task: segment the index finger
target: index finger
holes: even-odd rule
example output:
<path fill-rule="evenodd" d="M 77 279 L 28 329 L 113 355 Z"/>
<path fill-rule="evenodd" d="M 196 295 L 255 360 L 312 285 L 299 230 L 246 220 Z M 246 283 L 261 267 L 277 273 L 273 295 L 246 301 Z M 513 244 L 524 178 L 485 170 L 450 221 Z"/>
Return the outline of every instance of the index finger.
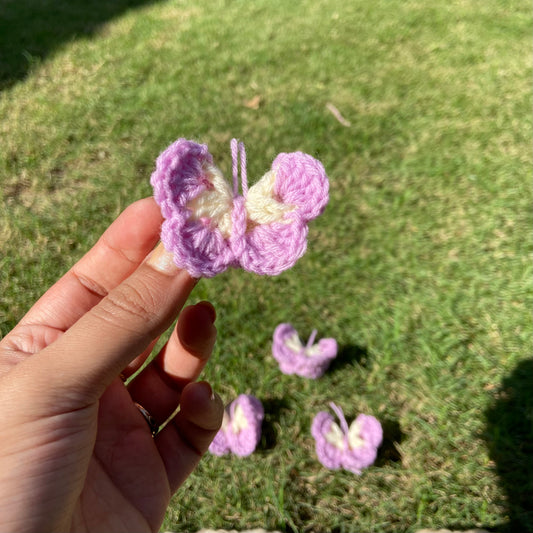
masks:
<path fill-rule="evenodd" d="M 197 281 L 189 275 L 187 271 L 178 269 L 173 262 L 173 258 L 160 244 L 149 257 L 133 273 L 83 316 L 56 341 L 15 368 L 15 372 L 25 364 L 24 374 L 33 376 L 33 381 L 44 380 L 42 386 L 50 390 L 49 399 L 59 404 L 66 398 L 74 399 L 78 405 L 70 406 L 75 408 L 95 401 L 127 365 L 147 348 L 151 342 L 167 329 L 178 315 Z M 33 366 L 33 372 L 27 369 Z"/>
<path fill-rule="evenodd" d="M 152 198 L 146 198 L 129 205 L 103 234 L 93 248 L 88 252 L 59 280 L 43 295 L 21 320 L 20 325 L 44 325 L 58 330 L 65 331 L 90 309 L 99 302 L 115 287 L 132 274 L 157 243 L 162 219 L 160 209 Z"/>

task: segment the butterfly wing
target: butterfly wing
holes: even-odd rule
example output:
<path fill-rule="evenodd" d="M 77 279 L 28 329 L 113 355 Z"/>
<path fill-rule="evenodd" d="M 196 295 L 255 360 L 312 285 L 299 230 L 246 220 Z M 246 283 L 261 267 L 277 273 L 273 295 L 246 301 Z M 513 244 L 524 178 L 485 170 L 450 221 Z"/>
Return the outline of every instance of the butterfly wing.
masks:
<path fill-rule="evenodd" d="M 321 377 L 325 373 L 329 366 L 332 359 L 336 357 L 337 353 L 337 344 L 336 340 L 332 338 L 321 339 L 318 343 L 303 349 L 298 359 L 299 363 L 297 367 L 297 373 L 302 376 L 314 379 Z"/>
<path fill-rule="evenodd" d="M 246 236 L 246 245 L 239 259 L 240 265 L 246 270 L 257 274 L 274 276 L 294 266 L 298 259 L 304 255 L 307 247 L 307 239 L 308 227 L 296 218 L 288 224 L 275 222 L 265 226 L 258 226 L 252 229 Z"/>
<path fill-rule="evenodd" d="M 381 445 L 383 438 L 383 431 L 380 422 L 374 417 L 370 415 L 360 414 L 354 422 L 358 423 L 360 428 L 359 433 L 361 438 L 371 447 L 377 448 Z"/>
<path fill-rule="evenodd" d="M 234 401 L 231 409 L 232 415 L 226 434 L 231 451 L 235 454 L 242 457 L 247 456 L 254 452 L 261 436 L 261 427 L 264 415 L 263 407 L 259 399 L 255 398 L 254 396 L 241 394 Z"/>
<path fill-rule="evenodd" d="M 273 162 L 272 168 L 276 174 L 274 189 L 275 196 L 284 204 L 294 206 L 302 220 L 307 222 L 319 216 L 324 210 L 329 200 L 329 182 L 323 166 L 320 161 L 307 154 L 299 152 L 280 153 Z"/>
<path fill-rule="evenodd" d="M 272 353 L 275 359 L 278 361 L 281 371 L 286 374 L 293 374 L 295 370 L 298 354 L 303 348 L 302 344 L 294 327 L 288 323 L 282 323 L 277 326 L 274 332 L 273 338 Z"/>
<path fill-rule="evenodd" d="M 345 441 L 343 432 L 340 428 L 334 421 L 332 415 L 327 412 L 319 412 L 314 418 L 311 429 L 311 433 L 315 440 L 315 447 L 318 459 L 326 467 L 332 469 L 339 469 L 343 464 L 343 457 L 345 450 Z"/>
<path fill-rule="evenodd" d="M 155 200 L 160 205 L 164 220 L 161 231 L 161 239 L 166 249 L 173 253 L 176 264 L 181 268 L 185 268 L 194 277 L 211 277 L 226 269 L 233 260 L 233 255 L 228 240 L 228 235 L 231 230 L 232 193 L 221 173 L 215 166 L 206 145 L 202 145 L 183 139 L 179 139 L 158 156 L 156 168 L 151 177 Z"/>
<path fill-rule="evenodd" d="M 229 421 L 229 416 L 226 410 L 224 414 L 222 425 L 220 429 L 211 443 L 209 447 L 209 452 L 214 455 L 221 456 L 226 454 L 230 452 L 231 450 L 227 437 L 227 432 Z"/>
<path fill-rule="evenodd" d="M 333 338 L 325 338 L 320 340 L 318 343 L 318 352 L 317 356 L 325 360 L 330 360 L 336 357 L 338 350 L 338 346 L 337 341 Z"/>
<path fill-rule="evenodd" d="M 329 185 L 324 168 L 320 162 L 307 154 L 300 152 L 279 154 L 274 161 L 271 170 L 256 184 L 248 192 L 245 205 L 248 218 L 248 225 L 245 237 L 246 245 L 238 258 L 241 265 L 245 269 L 259 274 L 276 275 L 293 266 L 300 257 L 305 253 L 307 245 L 308 222 L 322 213 L 329 199 L 328 195 Z"/>
<path fill-rule="evenodd" d="M 348 440 L 349 448 L 343 456 L 343 467 L 355 473 L 361 474 L 361 470 L 373 464 L 377 456 L 377 451 L 382 441 L 383 434 L 381 425 L 377 419 L 369 415 L 361 414 L 351 423 L 348 433 Z"/>

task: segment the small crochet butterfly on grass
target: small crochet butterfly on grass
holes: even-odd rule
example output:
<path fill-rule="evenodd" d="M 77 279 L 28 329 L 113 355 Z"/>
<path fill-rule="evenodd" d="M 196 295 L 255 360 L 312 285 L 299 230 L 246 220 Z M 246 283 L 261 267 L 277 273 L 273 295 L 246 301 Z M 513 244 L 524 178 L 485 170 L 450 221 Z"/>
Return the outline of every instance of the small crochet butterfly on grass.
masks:
<path fill-rule="evenodd" d="M 272 350 L 272 354 L 279 364 L 281 371 L 286 374 L 295 374 L 305 377 L 315 379 L 322 376 L 328 368 L 331 361 L 336 357 L 338 349 L 336 339 L 330 338 L 321 339 L 314 345 L 317 332 L 314 329 L 306 345 L 301 342 L 297 332 L 291 324 L 283 323 L 277 326 L 274 332 Z"/>
<path fill-rule="evenodd" d="M 328 468 L 333 469 L 343 468 L 357 474 L 361 474 L 361 470 L 373 464 L 377 456 L 377 451 L 383 439 L 383 433 L 381 425 L 377 419 L 369 415 L 359 414 L 349 427 L 340 407 L 333 403 L 329 404 L 339 419 L 340 427 L 334 420 L 333 416 L 327 412 L 319 412 L 315 417 L 312 424 L 311 432 L 316 442 L 316 451 L 319 461 Z"/>
<path fill-rule="evenodd" d="M 212 454 L 219 456 L 231 453 L 243 457 L 252 454 L 255 450 L 261 436 L 261 427 L 264 416 L 264 410 L 260 400 L 251 395 L 240 394 L 227 408 L 224 413 L 223 420 L 221 428 L 210 445 L 209 450 Z"/>
<path fill-rule="evenodd" d="M 155 200 L 160 205 L 164 220 L 161 231 L 161 239 L 166 249 L 173 253 L 175 263 L 195 277 L 212 277 L 230 267 L 241 267 L 256 274 L 276 275 L 293 266 L 305 252 L 307 244 L 308 222 L 322 213 L 328 201 L 329 184 L 324 168 L 320 162 L 309 155 L 299 152 L 278 154 L 270 170 L 254 185 L 248 189 L 246 173 L 246 158 L 244 146 L 235 139 L 231 141 L 233 165 L 233 189 L 215 165 L 207 147 L 185 139 L 179 139 L 158 156 L 155 170 L 151 177 Z M 242 196 L 238 194 L 238 159 L 240 159 Z"/>

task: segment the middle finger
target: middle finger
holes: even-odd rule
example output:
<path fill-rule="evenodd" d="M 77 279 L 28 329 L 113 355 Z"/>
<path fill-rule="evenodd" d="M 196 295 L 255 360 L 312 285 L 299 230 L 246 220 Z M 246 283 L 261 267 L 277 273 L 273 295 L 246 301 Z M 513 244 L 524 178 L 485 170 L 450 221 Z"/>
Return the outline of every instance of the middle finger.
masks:
<path fill-rule="evenodd" d="M 181 392 L 188 383 L 197 379 L 208 360 L 213 349 L 216 339 L 216 328 L 214 324 L 216 314 L 212 305 L 207 302 L 201 302 L 195 305 L 186 307 L 180 315 L 175 329 L 167 342 L 152 362 L 128 384 L 128 389 L 133 401 L 142 405 L 162 425 L 175 411 L 179 403 Z"/>

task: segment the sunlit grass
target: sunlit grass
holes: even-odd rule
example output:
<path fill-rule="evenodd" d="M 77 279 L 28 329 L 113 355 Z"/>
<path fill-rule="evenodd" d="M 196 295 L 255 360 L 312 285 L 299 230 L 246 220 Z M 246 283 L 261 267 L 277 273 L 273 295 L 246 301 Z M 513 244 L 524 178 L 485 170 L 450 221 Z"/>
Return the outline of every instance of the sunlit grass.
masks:
<path fill-rule="evenodd" d="M 38 296 L 93 243 L 110 221 L 131 201 L 151 193 L 148 180 L 157 154 L 178 136 L 206 142 L 220 166 L 230 174 L 229 140 L 234 136 L 246 142 L 250 180 L 263 175 L 277 152 L 303 150 L 323 160 L 331 181 L 331 202 L 323 216 L 311 224 L 308 253 L 292 270 L 276 278 L 259 278 L 236 270 L 199 283 L 194 298 L 210 298 L 218 309 L 219 341 L 206 376 L 227 401 L 240 393 L 255 393 L 265 404 L 266 418 L 260 450 L 248 459 L 207 457 L 175 499 L 165 522 L 166 529 L 190 531 L 204 527 L 261 527 L 303 531 L 403 532 L 422 527 L 491 527 L 503 531 L 532 531 L 531 468 L 511 430 L 530 413 L 531 399 L 522 386 L 516 403 L 500 390 L 531 357 L 531 286 L 530 91 L 529 8 L 522 2 L 325 1 L 321 2 L 161 2 L 136 8 L 77 38 L 59 43 L 52 54 L 35 61 L 25 80 L 13 69 L 13 83 L 0 94 L 0 329 L 5 334 Z M 387 437 L 376 465 L 361 476 L 324 470 L 315 458 L 310 426 L 313 415 L 334 399 L 350 418 L 363 411 L 381 419 Z M 320 381 L 281 375 L 270 353 L 271 336 L 277 323 L 291 321 L 305 338 L 315 326 L 322 336 L 335 336 L 341 347 L 341 357 Z M 325 106 L 331 102 L 351 125 L 344 127 Z"/>

